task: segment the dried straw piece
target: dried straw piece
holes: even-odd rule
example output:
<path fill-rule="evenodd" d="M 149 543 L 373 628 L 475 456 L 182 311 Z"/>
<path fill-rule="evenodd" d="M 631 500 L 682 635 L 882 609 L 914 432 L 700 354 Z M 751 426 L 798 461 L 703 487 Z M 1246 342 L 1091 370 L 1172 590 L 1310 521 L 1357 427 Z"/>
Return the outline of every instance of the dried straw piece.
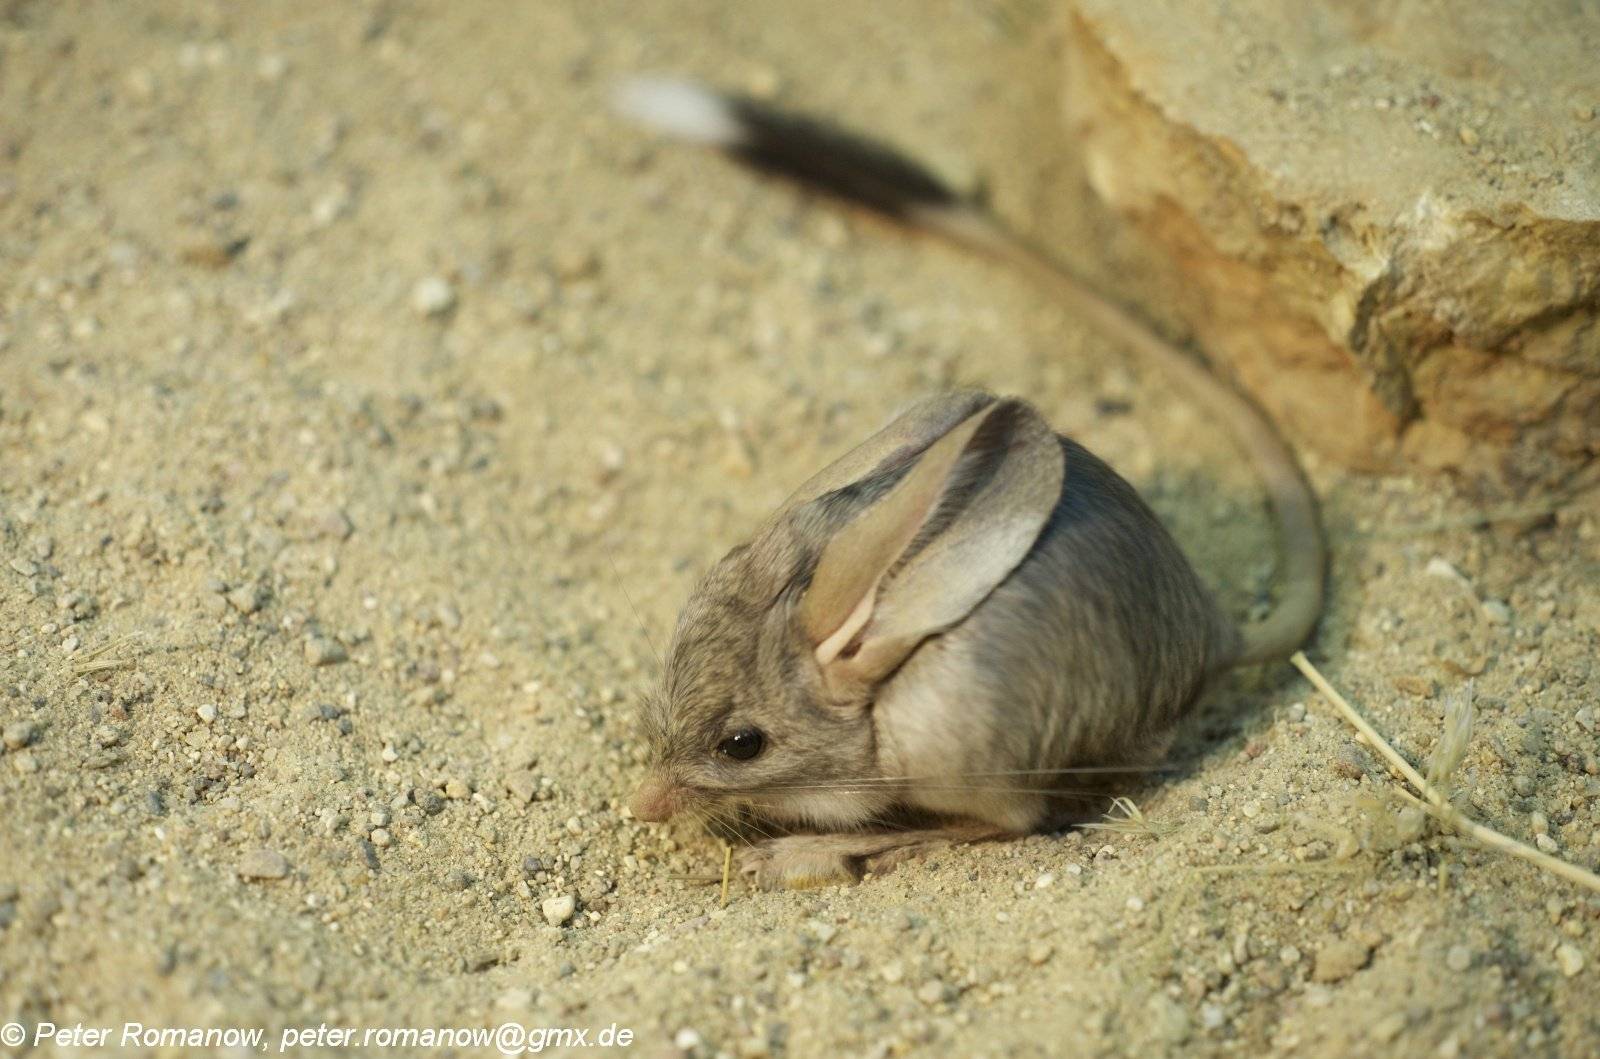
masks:
<path fill-rule="evenodd" d="M 1177 826 L 1170 823 L 1158 823 L 1148 819 L 1130 798 L 1119 796 L 1112 800 L 1112 810 L 1104 814 L 1104 820 L 1100 822 L 1084 823 L 1077 826 L 1086 830 L 1100 830 L 1129 835 L 1137 835 L 1152 838 L 1160 838 L 1177 830 Z"/>
<path fill-rule="evenodd" d="M 1600 894 L 1600 876 L 1526 845 L 1469 818 L 1456 809 L 1441 792 L 1411 766 L 1377 730 L 1370 725 L 1338 691 L 1327 681 L 1302 652 L 1296 652 L 1290 660 L 1324 697 L 1422 796 L 1417 798 L 1404 791 L 1399 792 L 1410 801 L 1453 829 L 1485 846 L 1522 859 L 1545 871 Z M 1464 739 L 1459 726 L 1470 725 L 1470 711 L 1464 721 L 1458 716 L 1454 725 L 1447 711 L 1446 740 Z"/>

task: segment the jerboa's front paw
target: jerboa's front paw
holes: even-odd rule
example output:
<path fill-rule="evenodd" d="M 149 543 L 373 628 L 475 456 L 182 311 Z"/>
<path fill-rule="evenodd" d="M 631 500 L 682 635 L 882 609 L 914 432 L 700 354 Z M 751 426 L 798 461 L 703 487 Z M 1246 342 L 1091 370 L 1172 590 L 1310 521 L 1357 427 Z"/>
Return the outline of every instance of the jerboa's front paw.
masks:
<path fill-rule="evenodd" d="M 741 872 L 763 889 L 809 889 L 858 882 L 862 873 L 858 858 L 846 854 L 830 836 L 788 836 L 766 841 L 745 850 L 740 857 Z"/>

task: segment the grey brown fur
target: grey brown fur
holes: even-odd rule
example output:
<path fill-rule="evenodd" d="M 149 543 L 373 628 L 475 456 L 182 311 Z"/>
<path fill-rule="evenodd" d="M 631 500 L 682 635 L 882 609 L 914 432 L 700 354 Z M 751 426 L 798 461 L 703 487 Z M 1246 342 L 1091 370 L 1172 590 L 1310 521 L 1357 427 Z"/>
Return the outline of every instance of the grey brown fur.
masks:
<path fill-rule="evenodd" d="M 1128 483 L 1079 444 L 1055 434 L 1029 405 L 980 393 L 952 394 L 922 402 L 803 485 L 748 544 L 732 551 L 707 574 L 684 609 L 644 726 L 653 763 L 632 804 L 642 819 L 664 819 L 681 810 L 754 815 L 758 832 L 800 829 L 751 849 L 744 866 L 766 884 L 803 885 L 849 877 L 949 842 L 1018 835 L 1083 817 L 1080 770 L 1150 763 L 1163 755 L 1173 729 L 1213 676 L 1235 664 L 1281 656 L 1305 640 L 1320 613 L 1326 554 L 1314 500 L 1293 457 L 1259 411 L 1109 300 L 1097 295 L 975 206 L 959 202 L 910 161 L 828 130 L 681 82 L 641 82 L 625 109 L 693 140 L 722 146 L 738 158 L 999 256 L 1047 282 L 1087 319 L 1177 379 L 1236 436 L 1259 468 L 1278 519 L 1285 574 L 1281 604 L 1268 620 L 1241 630 L 1222 614 L 1172 539 Z M 763 736 L 760 753 L 735 761 L 724 739 L 752 730 Z"/>
<path fill-rule="evenodd" d="M 870 828 L 909 814 L 958 823 L 964 836 L 1020 834 L 1082 816 L 1074 768 L 1142 764 L 1159 755 L 1171 726 L 1239 649 L 1238 636 L 1153 513 L 1128 484 L 1080 444 L 1052 434 L 1064 471 L 1047 516 L 1025 556 L 957 624 L 928 633 L 886 677 L 867 684 L 831 682 L 801 621 L 803 604 L 827 544 L 901 484 L 929 447 L 976 408 L 1037 422 L 1037 413 L 1022 403 L 967 392 L 931 399 L 902 417 L 931 431 L 909 446 L 897 424 L 840 461 L 850 467 L 881 456 L 860 479 L 785 506 L 752 541 L 733 550 L 704 577 L 684 609 L 666 658 L 663 684 L 644 712 L 653 776 L 635 807 L 648 818 L 684 808 L 755 811 L 763 826 L 847 831 L 830 861 L 813 836 L 775 840 L 752 855 L 749 864 L 769 882 L 799 882 L 852 872 L 938 838 L 920 830 L 899 843 Z M 986 439 L 982 431 L 952 472 L 939 506 L 890 570 L 883 599 L 893 601 L 896 582 L 935 552 L 941 535 L 959 532 L 984 473 L 1013 456 L 1008 435 Z M 752 761 L 734 761 L 717 752 L 719 742 L 741 727 L 761 730 L 767 749 Z M 662 813 L 651 800 L 654 791 L 668 791 Z"/>

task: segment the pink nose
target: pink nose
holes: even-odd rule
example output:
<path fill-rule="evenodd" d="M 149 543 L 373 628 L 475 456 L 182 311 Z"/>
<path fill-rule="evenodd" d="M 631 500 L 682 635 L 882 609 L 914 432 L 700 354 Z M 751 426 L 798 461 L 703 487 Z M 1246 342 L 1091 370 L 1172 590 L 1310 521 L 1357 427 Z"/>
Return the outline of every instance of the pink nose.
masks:
<path fill-rule="evenodd" d="M 683 789 L 658 773 L 651 773 L 643 780 L 631 799 L 630 810 L 635 818 L 648 822 L 665 822 L 682 807 Z"/>

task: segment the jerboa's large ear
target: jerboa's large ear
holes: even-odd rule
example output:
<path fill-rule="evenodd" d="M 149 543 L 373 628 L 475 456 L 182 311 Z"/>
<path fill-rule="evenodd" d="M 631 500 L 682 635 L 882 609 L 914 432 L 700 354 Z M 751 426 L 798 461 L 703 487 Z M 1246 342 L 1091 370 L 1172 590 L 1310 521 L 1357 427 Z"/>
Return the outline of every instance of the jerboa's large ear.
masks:
<path fill-rule="evenodd" d="M 1059 499 L 1064 473 L 1064 453 L 1053 431 L 1035 411 L 1019 401 L 992 401 L 957 422 L 924 451 L 896 484 L 828 540 L 799 609 L 800 624 L 830 685 L 871 684 L 891 674 L 922 640 L 959 622 L 1021 562 L 1033 545 Z"/>
<path fill-rule="evenodd" d="M 803 483 L 783 504 L 774 515 L 772 521 L 777 522 L 801 505 L 866 478 L 899 455 L 921 451 L 980 409 L 994 403 L 997 399 L 989 393 L 972 390 L 944 393 L 926 398 L 909 407 L 881 430 Z"/>

